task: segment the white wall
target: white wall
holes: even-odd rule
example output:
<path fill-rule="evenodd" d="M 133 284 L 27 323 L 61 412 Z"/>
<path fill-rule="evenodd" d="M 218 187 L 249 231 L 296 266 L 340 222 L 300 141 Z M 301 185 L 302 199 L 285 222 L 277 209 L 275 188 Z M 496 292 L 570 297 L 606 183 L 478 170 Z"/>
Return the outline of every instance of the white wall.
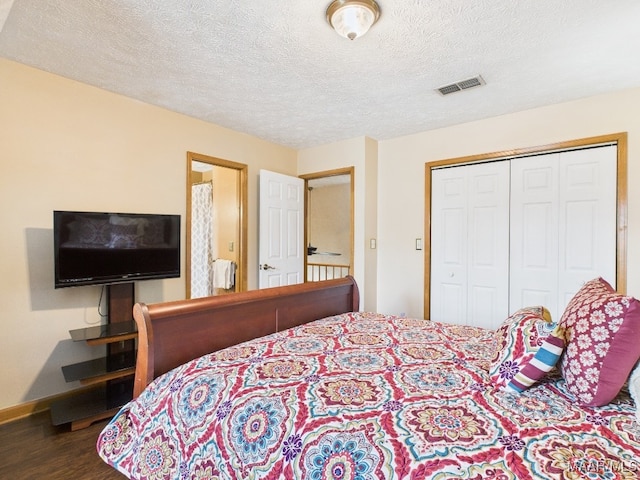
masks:
<path fill-rule="evenodd" d="M 424 163 L 437 160 L 551 144 L 571 140 L 626 131 L 628 135 L 628 236 L 627 293 L 640 297 L 640 211 L 640 190 L 634 188 L 640 179 L 640 89 L 633 89 L 488 119 L 379 142 L 378 200 L 378 294 L 377 311 L 422 317 L 424 297 L 424 251 L 415 251 L 415 238 L 426 238 L 428 233 L 424 228 Z"/>

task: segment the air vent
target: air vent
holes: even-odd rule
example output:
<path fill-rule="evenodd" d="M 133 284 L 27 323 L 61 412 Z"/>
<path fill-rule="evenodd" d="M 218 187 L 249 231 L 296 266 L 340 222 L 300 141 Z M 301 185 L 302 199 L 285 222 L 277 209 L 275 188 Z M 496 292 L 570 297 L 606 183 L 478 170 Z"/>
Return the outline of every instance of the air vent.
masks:
<path fill-rule="evenodd" d="M 463 90 L 483 85 L 486 83 L 479 74 L 478 76 L 464 80 L 451 84 L 438 88 L 437 90 L 442 96 L 446 95 Z"/>

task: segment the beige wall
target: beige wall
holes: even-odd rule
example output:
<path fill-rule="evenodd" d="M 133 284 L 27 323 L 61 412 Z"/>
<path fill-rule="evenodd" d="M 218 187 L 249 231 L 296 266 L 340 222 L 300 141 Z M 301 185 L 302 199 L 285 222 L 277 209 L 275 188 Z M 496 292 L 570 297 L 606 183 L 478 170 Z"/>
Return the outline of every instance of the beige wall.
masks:
<path fill-rule="evenodd" d="M 365 309 L 371 311 L 377 311 L 379 289 L 377 280 L 378 272 L 378 262 L 379 250 L 371 248 L 371 240 L 374 239 L 377 246 L 379 196 L 378 171 L 379 156 L 378 151 L 378 142 L 366 137 L 364 144 L 364 194 L 365 202 L 363 216 L 364 245 L 362 246 L 364 261 L 364 275 L 367 280 L 362 287 L 366 301 Z"/>
<path fill-rule="evenodd" d="M 424 164 L 429 161 L 543 145 L 624 131 L 628 132 L 628 173 L 629 183 L 628 220 L 628 293 L 640 297 L 640 207 L 640 191 L 635 187 L 640 178 L 640 89 L 634 89 L 526 111 L 380 142 L 379 146 L 378 275 L 378 297 L 377 310 L 384 313 L 401 313 L 421 317 L 423 313 L 423 275 L 424 251 L 415 251 L 415 238 L 425 238 L 428 233 L 424 229 Z"/>
<path fill-rule="evenodd" d="M 238 214 L 239 209 L 238 194 L 238 171 L 233 169 L 222 167 L 213 168 L 213 201 L 216 214 L 214 221 L 214 239 L 217 245 L 215 257 L 237 262 L 238 242 L 239 221 Z M 230 249 L 230 243 L 233 243 L 233 249 Z"/>
<path fill-rule="evenodd" d="M 333 170 L 348 167 L 354 167 L 354 257 L 353 274 L 360 288 L 361 309 L 372 311 L 376 309 L 376 285 L 377 267 L 376 252 L 368 249 L 369 240 L 375 233 L 376 227 L 374 218 L 377 206 L 377 169 L 378 155 L 377 142 L 367 137 L 360 137 L 331 144 L 302 150 L 298 152 L 298 175 Z"/>
<path fill-rule="evenodd" d="M 238 263 L 238 249 L 240 240 L 238 234 L 240 230 L 239 219 L 239 172 L 234 169 L 222 167 L 214 167 L 212 178 L 213 186 L 214 226 L 215 258 L 226 259 Z M 234 292 L 236 285 L 230 289 L 214 289 L 214 294 L 222 294 Z"/>
<path fill-rule="evenodd" d="M 187 150 L 249 164 L 249 288 L 256 288 L 257 242 L 257 198 L 258 170 L 262 168 L 290 175 L 310 173 L 355 166 L 354 272 L 362 293 L 362 309 L 422 317 L 424 252 L 415 250 L 415 238 L 424 238 L 424 165 L 426 161 L 540 145 L 623 131 L 629 132 L 629 203 L 628 292 L 640 297 L 640 226 L 640 193 L 633 187 L 640 178 L 640 89 L 600 96 L 379 142 L 362 137 L 297 152 L 245 135 L 0 59 L 0 148 L 2 167 L 0 198 L 2 209 L 0 298 L 2 302 L 0 348 L 0 409 L 50 395 L 78 386 L 65 384 L 59 366 L 92 357 L 95 350 L 68 340 L 68 330 L 100 322 L 97 310 L 100 287 L 82 287 L 53 290 L 51 212 L 55 209 L 74 209 L 179 213 L 185 216 L 186 156 Z M 184 278 L 172 280 L 138 282 L 137 299 L 148 302 L 184 298 Z M 377 238 L 377 250 L 368 249 L 370 238 Z"/>
<path fill-rule="evenodd" d="M 21 65 L 0 58 L 0 203 L 2 211 L 0 270 L 0 323 L 2 330 L 0 337 L 0 409 L 65 391 L 78 385 L 65 383 L 60 369 L 61 365 L 89 359 L 101 351 L 70 341 L 68 330 L 100 323 L 98 304 L 101 291 L 100 287 L 79 287 L 55 290 L 53 282 L 52 210 L 57 209 L 181 214 L 183 249 L 186 205 L 186 151 L 193 151 L 249 165 L 249 267 L 257 264 L 257 187 L 259 168 L 296 176 L 296 151 L 284 147 Z M 137 282 L 137 299 L 148 302 L 185 298 L 184 276 L 179 279 Z M 249 268 L 249 288 L 257 287 L 257 269 Z"/>
<path fill-rule="evenodd" d="M 346 265 L 350 264 L 351 244 L 351 188 L 349 183 L 345 184 L 316 187 L 309 193 L 310 201 L 308 206 L 309 224 L 309 241 L 314 247 L 318 248 L 317 252 L 330 252 L 339 253 L 339 256 L 325 255 L 314 255 L 308 258 L 308 262 L 338 265 Z"/>

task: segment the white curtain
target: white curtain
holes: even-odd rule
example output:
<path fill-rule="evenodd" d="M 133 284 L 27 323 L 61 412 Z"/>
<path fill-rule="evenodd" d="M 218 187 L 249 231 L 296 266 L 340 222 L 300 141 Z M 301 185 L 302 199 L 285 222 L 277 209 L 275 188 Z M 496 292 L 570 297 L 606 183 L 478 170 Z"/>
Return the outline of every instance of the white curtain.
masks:
<path fill-rule="evenodd" d="M 213 295 L 213 274 L 211 266 L 215 258 L 213 248 L 214 243 L 213 232 L 213 187 L 211 182 L 192 185 L 191 226 L 191 299 Z"/>

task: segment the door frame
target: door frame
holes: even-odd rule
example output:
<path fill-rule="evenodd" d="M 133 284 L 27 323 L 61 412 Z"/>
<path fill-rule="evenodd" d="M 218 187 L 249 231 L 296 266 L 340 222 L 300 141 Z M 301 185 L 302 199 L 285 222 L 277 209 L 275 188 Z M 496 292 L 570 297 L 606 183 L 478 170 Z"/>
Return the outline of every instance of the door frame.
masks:
<path fill-rule="evenodd" d="M 308 209 L 309 199 L 309 181 L 330 177 L 344 175 L 349 175 L 350 193 L 350 243 L 349 274 L 353 276 L 354 270 L 354 223 L 355 209 L 354 182 L 355 166 L 341 168 L 300 175 L 298 176 L 304 180 L 305 201 L 304 204 L 304 243 L 305 249 L 309 242 L 309 213 Z M 307 282 L 308 262 L 308 255 L 304 255 L 304 281 Z"/>
<path fill-rule="evenodd" d="M 425 222 L 424 291 L 424 318 L 430 318 L 431 262 L 431 170 L 440 167 L 494 161 L 527 155 L 532 155 L 550 153 L 556 151 L 571 150 L 606 144 L 615 144 L 617 148 L 617 203 L 616 226 L 616 290 L 622 294 L 626 294 L 627 282 L 627 240 L 628 196 L 627 173 L 627 131 L 612 134 L 590 137 L 545 145 L 438 160 L 425 163 Z"/>
<path fill-rule="evenodd" d="M 191 183 L 192 161 L 210 164 L 215 167 L 223 167 L 237 170 L 238 186 L 238 224 L 239 228 L 238 235 L 238 257 L 239 261 L 236 267 L 236 292 L 247 291 L 247 265 L 248 259 L 247 250 L 248 240 L 247 242 L 248 220 L 247 214 L 248 200 L 248 165 L 228 160 L 188 151 L 186 165 L 187 170 L 186 181 L 186 218 L 185 267 L 186 299 L 191 298 L 191 273 L 190 269 L 191 255 Z"/>

